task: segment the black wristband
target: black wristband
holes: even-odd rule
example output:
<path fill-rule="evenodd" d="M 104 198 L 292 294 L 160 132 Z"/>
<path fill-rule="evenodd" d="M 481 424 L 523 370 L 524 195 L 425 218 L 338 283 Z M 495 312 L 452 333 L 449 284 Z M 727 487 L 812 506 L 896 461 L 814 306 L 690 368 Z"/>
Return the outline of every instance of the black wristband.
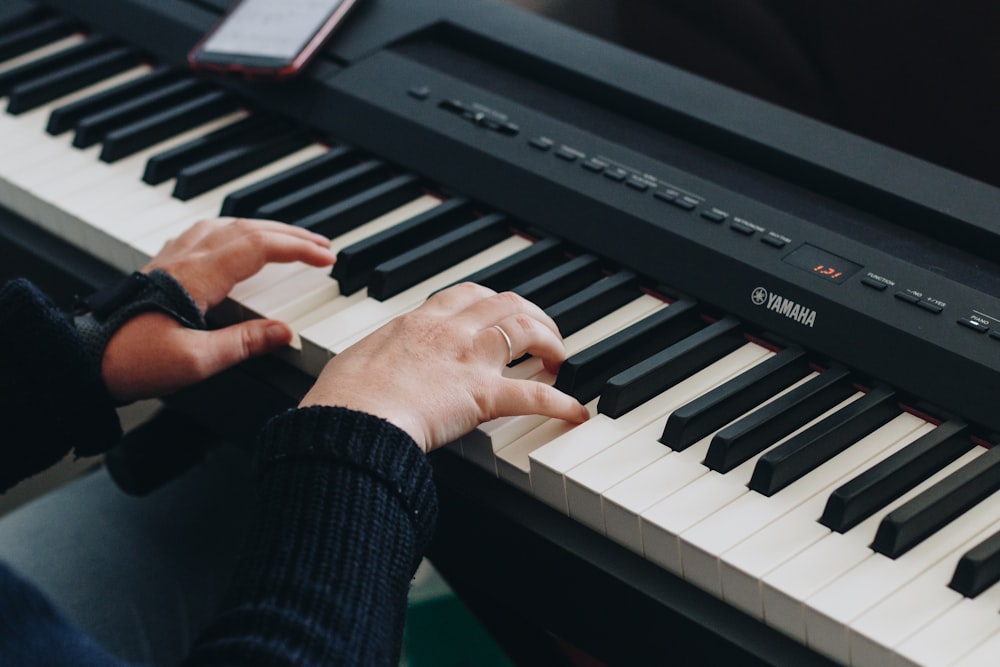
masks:
<path fill-rule="evenodd" d="M 99 368 L 107 344 L 118 329 L 133 317 L 141 313 L 156 310 L 169 315 L 188 328 L 205 329 L 207 325 L 204 317 L 192 298 L 180 283 L 164 271 L 158 269 L 146 274 L 136 272 L 99 290 L 86 298 L 78 300 L 74 313 L 74 322 L 89 356 Z"/>

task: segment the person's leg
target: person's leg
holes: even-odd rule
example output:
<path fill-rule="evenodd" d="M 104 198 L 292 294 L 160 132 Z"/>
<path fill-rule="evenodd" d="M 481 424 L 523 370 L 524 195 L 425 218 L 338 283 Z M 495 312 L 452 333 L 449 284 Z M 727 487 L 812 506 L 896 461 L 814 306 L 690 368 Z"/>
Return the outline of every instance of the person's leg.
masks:
<path fill-rule="evenodd" d="M 212 618 L 228 584 L 231 568 L 241 548 L 253 499 L 249 452 L 225 445 L 209 453 L 206 462 L 145 497 L 135 498 L 120 491 L 103 468 L 88 474 L 0 518 L 0 559 L 40 588 L 72 621 L 112 652 L 126 660 L 153 665 L 174 665 L 182 658 L 202 627 Z"/>

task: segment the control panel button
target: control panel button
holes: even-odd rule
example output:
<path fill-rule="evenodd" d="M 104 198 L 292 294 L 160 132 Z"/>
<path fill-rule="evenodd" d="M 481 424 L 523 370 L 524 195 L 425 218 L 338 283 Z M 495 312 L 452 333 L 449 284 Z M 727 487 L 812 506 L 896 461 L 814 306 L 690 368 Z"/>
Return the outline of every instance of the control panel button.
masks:
<path fill-rule="evenodd" d="M 989 332 L 989 336 L 994 339 L 1000 341 L 1000 330 L 996 329 L 991 329 Z"/>
<path fill-rule="evenodd" d="M 661 188 L 654 191 L 654 197 L 663 201 L 671 203 L 679 196 L 678 192 L 671 189 Z"/>
<path fill-rule="evenodd" d="M 566 147 L 561 147 L 555 151 L 556 157 L 571 162 L 577 160 L 579 156 L 576 152 L 571 150 Z"/>
<path fill-rule="evenodd" d="M 682 209 L 690 211 L 696 208 L 698 201 L 691 197 L 682 195 L 670 200 L 668 202 Z"/>
<path fill-rule="evenodd" d="M 752 235 L 756 231 L 755 228 L 750 225 L 738 220 L 737 220 L 730 223 L 730 228 L 734 231 L 741 234 L 748 236 Z"/>
<path fill-rule="evenodd" d="M 713 222 L 720 223 L 724 221 L 728 217 L 727 213 L 716 208 L 701 211 L 701 217 Z"/>
<path fill-rule="evenodd" d="M 591 158 L 581 163 L 582 167 L 590 171 L 597 173 L 601 172 L 608 168 L 610 165 L 606 162 L 597 158 Z"/>
<path fill-rule="evenodd" d="M 500 134 L 508 136 L 515 136 L 519 134 L 520 130 L 519 126 L 511 122 L 504 122 L 498 124 L 497 130 Z"/>
<path fill-rule="evenodd" d="M 895 298 L 906 302 L 911 304 L 915 304 L 919 302 L 920 298 L 908 292 L 904 291 L 899 291 L 894 294 Z"/>
<path fill-rule="evenodd" d="M 619 182 L 623 182 L 628 176 L 628 172 L 623 169 L 617 167 L 610 169 L 606 170 L 603 175 L 607 178 L 614 181 Z"/>
<path fill-rule="evenodd" d="M 647 182 L 635 177 L 630 177 L 625 182 L 626 186 L 627 186 L 638 191 L 646 191 L 650 187 Z"/>
<path fill-rule="evenodd" d="M 864 286 L 874 289 L 878 291 L 884 291 L 889 286 L 885 283 L 880 281 L 870 277 L 871 276 L 865 276 L 861 281 Z"/>
<path fill-rule="evenodd" d="M 554 141 L 547 137 L 541 136 L 533 138 L 529 141 L 529 145 L 534 148 L 543 151 L 549 151 L 554 145 Z"/>
<path fill-rule="evenodd" d="M 983 333 L 989 330 L 989 326 L 980 320 L 969 317 L 970 318 L 960 318 L 957 323 L 976 332 Z"/>
<path fill-rule="evenodd" d="M 425 100 L 429 97 L 430 93 L 430 87 L 425 85 L 415 86 L 411 88 L 407 91 L 407 94 L 412 97 L 419 100 Z"/>
<path fill-rule="evenodd" d="M 784 238 L 772 234 L 768 234 L 761 237 L 761 242 L 778 249 L 783 248 L 787 245 L 788 241 Z"/>
<path fill-rule="evenodd" d="M 943 306 L 935 302 L 926 300 L 924 300 L 917 302 L 917 306 L 929 312 L 936 314 L 943 312 Z"/>

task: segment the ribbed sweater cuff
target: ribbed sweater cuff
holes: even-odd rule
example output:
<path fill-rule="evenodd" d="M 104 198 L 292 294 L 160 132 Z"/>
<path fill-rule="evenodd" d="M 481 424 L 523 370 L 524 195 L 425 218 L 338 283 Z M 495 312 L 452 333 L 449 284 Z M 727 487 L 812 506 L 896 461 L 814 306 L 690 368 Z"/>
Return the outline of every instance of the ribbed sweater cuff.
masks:
<path fill-rule="evenodd" d="M 4 413 L 13 416 L 2 442 L 20 450 L 15 458 L 10 450 L 2 452 L 7 462 L 0 474 L 0 490 L 55 463 L 73 447 L 78 454 L 86 456 L 101 453 L 117 441 L 121 433 L 113 402 L 87 355 L 69 318 L 28 281 L 16 280 L 0 287 L 0 311 L 4 324 L 0 330 L 3 370 L 0 374 L 0 398 L 4 403 Z"/>
<path fill-rule="evenodd" d="M 312 407 L 289 411 L 270 420 L 259 436 L 258 472 L 262 474 L 275 465 L 306 459 L 325 459 L 342 462 L 360 469 L 375 477 L 403 504 L 411 518 L 420 546 L 425 546 L 430 539 L 436 512 L 436 496 L 434 492 L 431 467 L 410 436 L 389 422 L 371 415 L 338 407 Z"/>
<path fill-rule="evenodd" d="M 257 513 L 241 563 L 236 570 L 229 599 L 217 621 L 201 637 L 187 665 L 290 665 L 294 664 L 365 665 L 398 665 L 409 584 L 431 537 L 437 512 L 431 465 L 410 437 L 398 428 L 373 416 L 340 408 L 315 407 L 287 412 L 272 419 L 259 435 Z"/>

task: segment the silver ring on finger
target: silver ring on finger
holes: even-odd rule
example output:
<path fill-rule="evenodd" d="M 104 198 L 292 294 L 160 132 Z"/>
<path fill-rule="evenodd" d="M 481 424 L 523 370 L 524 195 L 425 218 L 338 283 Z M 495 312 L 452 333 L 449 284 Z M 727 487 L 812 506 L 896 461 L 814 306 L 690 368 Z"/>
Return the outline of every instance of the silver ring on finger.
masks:
<path fill-rule="evenodd" d="M 507 364 L 510 364 L 513 360 L 513 348 L 510 336 L 507 333 L 500 325 L 493 325 L 493 328 L 497 330 L 502 336 L 507 346 L 508 356 L 508 360 Z"/>

